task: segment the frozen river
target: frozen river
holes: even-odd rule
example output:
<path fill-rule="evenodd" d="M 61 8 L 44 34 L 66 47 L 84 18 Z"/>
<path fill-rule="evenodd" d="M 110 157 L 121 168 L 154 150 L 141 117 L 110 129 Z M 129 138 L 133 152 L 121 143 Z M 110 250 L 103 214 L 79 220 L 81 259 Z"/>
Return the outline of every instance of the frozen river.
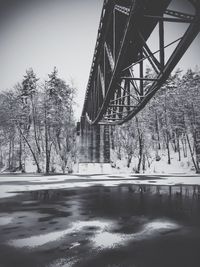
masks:
<path fill-rule="evenodd" d="M 199 267 L 200 227 L 200 186 L 194 182 L 197 176 L 185 178 L 192 181 L 190 185 L 182 183 L 183 177 L 142 176 L 126 177 L 109 176 L 105 182 L 105 176 L 65 176 L 55 177 L 25 176 L 21 177 L 17 176 L 6 176 L 1 176 L 0 189 L 0 267 L 7 267 L 94 267 Z"/>

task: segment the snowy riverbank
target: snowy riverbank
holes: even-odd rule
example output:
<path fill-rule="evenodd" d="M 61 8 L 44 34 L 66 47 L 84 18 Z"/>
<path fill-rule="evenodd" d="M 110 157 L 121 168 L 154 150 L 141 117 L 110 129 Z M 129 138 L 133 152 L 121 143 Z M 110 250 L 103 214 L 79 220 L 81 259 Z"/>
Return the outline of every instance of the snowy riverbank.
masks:
<path fill-rule="evenodd" d="M 189 185 L 200 185 L 200 175 L 176 174 L 172 175 L 159 174 L 153 175 L 131 174 L 113 174 L 103 175 L 99 174 L 95 175 L 80 175 L 82 174 L 64 175 L 41 176 L 37 175 L 10 175 L 6 174 L 0 176 L 0 198 L 16 196 L 19 193 L 26 191 L 46 190 L 53 189 L 63 189 L 81 187 L 86 187 L 98 185 L 107 186 L 116 186 L 122 184 L 131 184 L 160 185 L 174 185 L 178 184 Z"/>

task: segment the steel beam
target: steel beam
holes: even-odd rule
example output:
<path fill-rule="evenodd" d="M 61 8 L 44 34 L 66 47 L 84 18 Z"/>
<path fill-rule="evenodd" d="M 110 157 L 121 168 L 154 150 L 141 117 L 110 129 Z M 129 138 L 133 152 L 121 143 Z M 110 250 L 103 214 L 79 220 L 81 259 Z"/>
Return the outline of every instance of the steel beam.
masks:
<path fill-rule="evenodd" d="M 107 118 L 106 124 L 121 124 L 129 120 L 137 114 L 148 102 L 161 87 L 175 67 L 197 35 L 200 31 L 200 3 L 196 0 L 187 0 L 194 5 L 195 14 L 188 14 L 181 12 L 167 9 L 172 0 L 144 0 L 118 0 L 117 5 L 115 0 L 106 0 L 104 3 L 98 33 L 94 56 L 89 78 L 82 115 L 87 120 L 89 124 L 100 124 L 105 123 L 105 118 Z M 165 31 L 165 22 L 177 23 L 188 23 L 188 29 L 184 32 L 183 36 L 165 45 L 164 35 Z M 159 49 L 156 51 L 152 51 L 147 42 L 149 37 L 152 33 L 158 24 L 158 31 L 157 35 L 159 43 Z M 156 74 L 151 77 L 147 77 L 145 73 L 145 59 L 149 62 Z M 177 44 L 167 62 L 165 58 L 165 51 L 167 47 Z"/>

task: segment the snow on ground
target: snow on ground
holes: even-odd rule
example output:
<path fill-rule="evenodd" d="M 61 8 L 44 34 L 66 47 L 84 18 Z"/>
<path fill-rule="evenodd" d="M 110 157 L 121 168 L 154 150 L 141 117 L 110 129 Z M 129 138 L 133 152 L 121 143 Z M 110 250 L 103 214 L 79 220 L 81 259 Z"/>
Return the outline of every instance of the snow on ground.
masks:
<path fill-rule="evenodd" d="M 104 174 L 102 173 L 110 174 L 119 172 L 119 171 L 112 168 L 110 163 L 80 163 L 79 162 L 78 173 L 85 174 Z"/>
<path fill-rule="evenodd" d="M 183 156 L 183 153 L 181 149 L 181 161 L 179 161 L 179 157 L 178 153 L 175 153 L 171 147 L 170 157 L 171 163 L 172 164 L 168 164 L 168 155 L 166 150 L 159 150 L 159 154 L 160 160 L 156 161 L 157 156 L 156 158 L 155 152 L 152 151 L 152 152 L 148 160 L 148 163 L 146 160 L 145 171 L 142 170 L 142 165 L 140 170 L 142 173 L 149 174 L 170 174 L 174 173 L 181 174 L 179 173 L 189 174 L 193 174 L 195 173 L 195 169 L 192 162 L 191 155 L 188 153 L 186 157 Z M 133 157 L 129 168 L 127 168 L 127 158 L 126 154 L 122 154 L 121 156 L 121 160 L 119 160 L 115 151 L 111 150 L 111 159 L 115 168 L 112 168 L 112 172 L 115 173 L 128 173 L 135 172 L 136 169 L 137 171 L 138 165 L 138 157 L 137 157 L 133 155 Z"/>
<path fill-rule="evenodd" d="M 133 158 L 130 168 L 126 168 L 127 161 L 125 157 L 121 160 L 115 160 L 116 164 L 114 169 L 110 164 L 93 163 L 83 164 L 79 164 L 79 172 L 77 173 L 66 175 L 56 175 L 46 176 L 31 174 L 21 174 L 14 175 L 4 174 L 0 175 L 0 198 L 11 197 L 21 192 L 26 191 L 73 188 L 76 187 L 85 187 L 97 185 L 110 186 L 116 186 L 122 183 L 137 184 L 171 185 L 180 184 L 200 185 L 200 175 L 195 174 L 194 168 L 192 166 L 189 156 L 185 158 L 183 156 L 179 162 L 177 153 L 171 153 L 171 164 L 167 164 L 167 157 L 166 152 L 160 152 L 160 160 L 156 161 L 152 159 L 150 166 L 143 174 L 134 174 L 133 172 L 137 167 L 138 158 Z"/>
<path fill-rule="evenodd" d="M 166 153 L 163 152 L 161 155 L 161 159 L 158 161 L 153 161 L 150 166 L 145 172 L 146 173 L 151 174 L 155 173 L 170 174 L 174 173 L 181 174 L 179 173 L 194 174 L 195 172 L 195 170 L 191 162 L 192 161 L 190 157 L 189 156 L 184 158 L 183 156 L 181 159 L 181 161 L 179 161 L 177 153 L 172 153 L 171 158 L 171 164 L 166 163 L 168 162 L 168 161 Z"/>

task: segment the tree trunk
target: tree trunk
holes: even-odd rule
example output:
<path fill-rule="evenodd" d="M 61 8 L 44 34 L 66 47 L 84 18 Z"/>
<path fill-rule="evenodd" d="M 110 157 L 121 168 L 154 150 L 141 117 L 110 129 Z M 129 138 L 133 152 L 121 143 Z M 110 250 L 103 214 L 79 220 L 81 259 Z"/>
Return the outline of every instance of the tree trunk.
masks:
<path fill-rule="evenodd" d="M 49 137 L 47 121 L 47 111 L 45 106 L 45 146 L 46 162 L 46 168 L 45 168 L 47 175 L 50 171 L 50 156 L 49 141 Z"/>
<path fill-rule="evenodd" d="M 60 134 L 60 130 L 57 130 L 56 135 L 57 142 L 59 151 L 61 151 L 61 147 Z"/>
<path fill-rule="evenodd" d="M 138 134 L 139 148 L 139 159 L 137 169 L 137 173 L 140 173 L 141 163 L 142 163 L 143 151 L 143 137 L 141 132 L 139 128 L 138 118 L 136 116 L 136 122 Z"/>
<path fill-rule="evenodd" d="M 132 157 L 132 155 L 128 155 L 127 168 L 129 168 L 131 163 Z"/>
<path fill-rule="evenodd" d="M 122 157 L 121 156 L 121 145 L 118 146 L 117 157 L 120 161 Z"/>
<path fill-rule="evenodd" d="M 39 163 L 35 154 L 30 144 L 24 134 L 23 134 L 21 129 L 19 125 L 18 128 L 23 138 L 30 150 L 34 160 L 37 167 L 37 172 L 40 173 L 41 173 L 41 169 L 39 165 Z"/>
<path fill-rule="evenodd" d="M 181 157 L 180 148 L 180 141 L 178 131 L 176 131 L 176 136 L 177 150 L 179 158 L 179 161 L 181 161 Z"/>
<path fill-rule="evenodd" d="M 196 162 L 197 168 L 199 171 L 200 167 L 199 165 L 200 163 L 200 127 L 199 123 L 197 119 L 196 113 L 194 107 L 193 103 L 192 106 L 192 108 L 193 122 L 192 121 L 193 125 L 193 131 L 194 147 L 196 158 Z"/>
<path fill-rule="evenodd" d="M 186 133 L 187 140 L 190 152 L 194 166 L 195 167 L 196 173 L 200 173 L 200 170 L 197 164 L 196 163 L 194 156 L 194 151 L 193 153 L 189 138 L 188 134 Z"/>
<path fill-rule="evenodd" d="M 12 150 L 11 152 L 12 148 L 12 140 L 10 136 L 9 141 L 9 151 L 8 164 L 8 169 L 11 170 L 11 158 Z"/>
<path fill-rule="evenodd" d="M 146 163 L 145 154 L 143 154 L 143 158 L 142 165 L 143 172 L 144 172 L 146 168 L 145 167 Z"/>
<path fill-rule="evenodd" d="M 14 156 L 15 148 L 15 136 L 13 136 L 12 141 L 12 147 L 11 152 L 12 150 L 11 159 L 11 168 L 13 168 L 13 170 L 16 165 L 15 156 L 14 158 L 15 154 Z"/>
<path fill-rule="evenodd" d="M 22 138 L 20 130 L 19 133 L 19 170 L 23 172 L 24 172 L 22 161 Z"/>
<path fill-rule="evenodd" d="M 31 97 L 32 113 L 33 118 L 33 122 L 34 136 L 35 141 L 37 149 L 39 154 L 41 153 L 40 145 L 39 145 L 37 132 L 36 123 L 36 114 L 35 107 L 34 105 L 32 95 Z"/>
<path fill-rule="evenodd" d="M 184 132 L 182 136 L 182 140 L 181 138 L 182 144 L 184 157 L 187 157 L 187 139 L 186 135 L 187 129 L 185 121 L 185 114 L 183 110 L 182 115 L 182 121 L 183 119 L 182 123 L 183 121 Z"/>
<path fill-rule="evenodd" d="M 142 160 L 142 151 L 143 153 L 142 148 L 142 141 L 140 137 L 139 139 L 139 159 L 137 169 L 137 173 L 140 173 L 140 171 Z"/>
<path fill-rule="evenodd" d="M 114 151 L 115 147 L 114 136 L 113 131 L 114 133 L 114 126 L 111 126 L 110 129 L 110 135 L 111 143 L 111 147 Z"/>
<path fill-rule="evenodd" d="M 156 122 L 156 128 L 155 126 L 156 130 L 157 138 L 158 146 L 158 150 L 160 150 L 161 149 L 160 138 L 159 126 L 157 112 L 155 112 Z"/>
<path fill-rule="evenodd" d="M 171 144 L 172 148 L 175 153 L 178 151 L 177 144 L 176 136 L 176 132 L 174 133 L 172 133 Z"/>
<path fill-rule="evenodd" d="M 169 144 L 169 135 L 167 130 L 166 133 L 166 143 L 168 158 L 168 164 L 171 164 L 170 149 Z"/>
<path fill-rule="evenodd" d="M 0 144 L 0 168 L 3 167 L 4 164 L 3 159 L 2 146 Z"/>
<path fill-rule="evenodd" d="M 184 135 L 181 139 L 182 146 L 183 150 L 183 155 L 185 159 L 187 156 L 187 141 L 185 135 L 184 133 Z"/>
<path fill-rule="evenodd" d="M 200 131 L 198 128 L 196 131 L 195 129 L 194 138 L 194 146 L 196 158 L 196 162 L 198 170 L 200 169 L 200 165 L 199 167 L 200 161 Z"/>

